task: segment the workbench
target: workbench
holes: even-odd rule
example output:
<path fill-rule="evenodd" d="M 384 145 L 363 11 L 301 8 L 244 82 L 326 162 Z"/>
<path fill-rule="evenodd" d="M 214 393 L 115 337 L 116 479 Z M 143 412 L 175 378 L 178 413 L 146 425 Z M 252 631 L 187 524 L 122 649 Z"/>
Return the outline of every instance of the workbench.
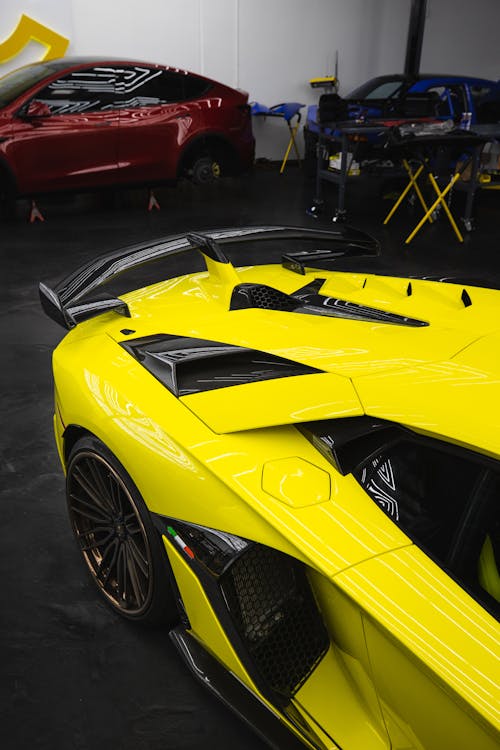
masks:
<path fill-rule="evenodd" d="M 500 140 L 500 124 L 474 126 L 473 130 L 469 131 L 418 136 L 403 138 L 396 143 L 393 138 L 395 131 L 395 122 L 369 120 L 371 121 L 360 123 L 351 121 L 322 124 L 319 129 L 317 149 L 317 162 L 315 184 L 315 193 L 312 206 L 306 212 L 312 216 L 319 215 L 324 208 L 323 189 L 324 181 L 338 185 L 337 204 L 331 221 L 341 222 L 347 219 L 346 199 L 347 185 L 351 180 L 360 180 L 359 176 L 349 176 L 349 152 L 355 157 L 360 144 L 368 151 L 372 149 L 375 157 L 385 161 L 390 160 L 394 161 L 394 168 L 391 173 L 396 175 L 405 174 L 399 166 L 403 154 L 415 158 L 431 159 L 447 146 L 455 153 L 462 148 L 470 154 L 471 171 L 469 181 L 460 183 L 460 189 L 467 191 L 464 214 L 461 219 L 466 230 L 470 231 L 473 227 L 472 214 L 475 193 L 480 185 L 479 176 L 481 151 L 488 140 Z M 341 152 L 340 170 L 335 171 L 328 168 L 328 153 Z"/>
<path fill-rule="evenodd" d="M 357 177 L 348 178 L 348 160 L 349 146 L 354 149 L 350 152 L 356 154 L 356 145 L 362 142 L 366 143 L 365 139 L 371 136 L 378 139 L 387 137 L 389 129 L 386 125 L 371 122 L 367 124 L 363 123 L 355 123 L 351 120 L 330 125 L 321 125 L 318 134 L 315 194 L 312 207 L 307 211 L 313 216 L 321 210 L 323 205 L 323 194 L 322 185 L 324 181 L 338 184 L 338 191 L 337 206 L 332 221 L 345 221 L 347 214 L 345 206 L 346 187 L 349 179 L 357 179 Z M 333 151 L 340 152 L 341 156 L 340 170 L 338 172 L 328 169 L 328 154 Z"/>

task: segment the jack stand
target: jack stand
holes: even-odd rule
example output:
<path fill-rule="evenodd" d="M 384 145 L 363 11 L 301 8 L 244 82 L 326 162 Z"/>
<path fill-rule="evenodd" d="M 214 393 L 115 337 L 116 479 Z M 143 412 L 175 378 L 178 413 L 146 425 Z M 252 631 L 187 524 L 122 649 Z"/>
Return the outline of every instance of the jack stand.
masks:
<path fill-rule="evenodd" d="M 312 205 L 306 209 L 306 214 L 312 218 L 316 219 L 324 213 L 324 204 L 323 200 L 319 199 L 315 199 Z"/>
<path fill-rule="evenodd" d="M 29 217 L 29 223 L 33 223 L 37 220 L 43 223 L 45 220 L 36 203 L 32 198 L 31 205 Z"/>
<path fill-rule="evenodd" d="M 334 214 L 332 218 L 332 222 L 337 223 L 343 223 L 347 221 L 347 211 L 344 209 L 337 209 Z"/>
<path fill-rule="evenodd" d="M 152 189 L 150 189 L 149 192 L 148 210 L 150 213 L 153 209 L 160 210 L 160 205 Z"/>

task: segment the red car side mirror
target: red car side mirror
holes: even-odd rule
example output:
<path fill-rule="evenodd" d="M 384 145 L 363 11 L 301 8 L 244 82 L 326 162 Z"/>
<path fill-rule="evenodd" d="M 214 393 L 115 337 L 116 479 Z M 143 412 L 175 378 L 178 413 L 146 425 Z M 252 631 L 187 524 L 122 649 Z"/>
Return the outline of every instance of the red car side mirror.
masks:
<path fill-rule="evenodd" d="M 25 113 L 25 117 L 30 118 L 34 118 L 47 117 L 51 115 L 51 111 L 49 106 L 45 103 L 41 101 L 37 100 L 32 100 L 29 104 L 27 108 Z"/>

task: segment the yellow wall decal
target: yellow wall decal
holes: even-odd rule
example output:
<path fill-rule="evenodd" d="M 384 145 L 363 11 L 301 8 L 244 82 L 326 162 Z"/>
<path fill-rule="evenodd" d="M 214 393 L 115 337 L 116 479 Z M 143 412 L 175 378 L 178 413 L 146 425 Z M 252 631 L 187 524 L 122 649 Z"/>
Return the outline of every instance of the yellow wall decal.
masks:
<path fill-rule="evenodd" d="M 4 41 L 0 43 L 0 64 L 4 63 L 18 55 L 31 40 L 38 42 L 47 48 L 45 53 L 41 59 L 46 60 L 64 56 L 69 44 L 69 40 L 58 33 L 27 15 L 23 14 L 21 17 L 17 26 L 11 35 Z"/>

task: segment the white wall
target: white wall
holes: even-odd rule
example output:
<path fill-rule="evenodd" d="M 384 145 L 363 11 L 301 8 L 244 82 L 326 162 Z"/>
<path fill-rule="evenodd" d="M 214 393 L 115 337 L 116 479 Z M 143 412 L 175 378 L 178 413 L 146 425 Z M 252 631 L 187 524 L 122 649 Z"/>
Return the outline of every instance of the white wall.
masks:
<path fill-rule="evenodd" d="M 476 0 L 469 2 L 454 0 L 427 0 L 427 11 L 424 41 L 422 51 L 421 71 L 426 72 L 445 72 L 466 75 L 475 75 L 496 80 L 500 79 L 500 0 Z"/>
<path fill-rule="evenodd" d="M 251 98 L 268 105 L 284 101 L 315 103 L 321 91 L 312 90 L 308 83 L 309 79 L 319 75 L 334 72 L 335 54 L 338 49 L 341 90 L 346 92 L 364 80 L 379 73 L 400 69 L 404 61 L 405 35 L 390 34 L 394 22 L 406 29 L 410 0 L 240 0 L 239 39 L 239 84 L 251 93 Z M 257 155 L 270 157 L 283 153 L 288 139 L 283 121 L 259 118 L 255 121 L 254 130 L 258 146 Z"/>
<path fill-rule="evenodd" d="M 411 0 L 1 0 L 0 42 L 11 34 L 23 12 L 71 39 L 67 54 L 122 56 L 165 63 L 199 72 L 248 91 L 251 99 L 270 105 L 283 101 L 316 102 L 319 92 L 312 90 L 307 82 L 310 77 L 333 72 L 336 50 L 339 57 L 340 90 L 343 94 L 374 75 L 403 71 Z M 476 0 L 466 5 L 455 0 L 429 0 L 421 70 L 482 75 L 495 78 L 500 77 L 497 37 L 500 29 L 500 0 Z M 282 121 L 258 119 L 254 125 L 258 157 L 279 158 L 288 140 Z M 43 48 L 32 41 L 19 57 L 0 66 L 0 73 L 40 58 Z"/>

